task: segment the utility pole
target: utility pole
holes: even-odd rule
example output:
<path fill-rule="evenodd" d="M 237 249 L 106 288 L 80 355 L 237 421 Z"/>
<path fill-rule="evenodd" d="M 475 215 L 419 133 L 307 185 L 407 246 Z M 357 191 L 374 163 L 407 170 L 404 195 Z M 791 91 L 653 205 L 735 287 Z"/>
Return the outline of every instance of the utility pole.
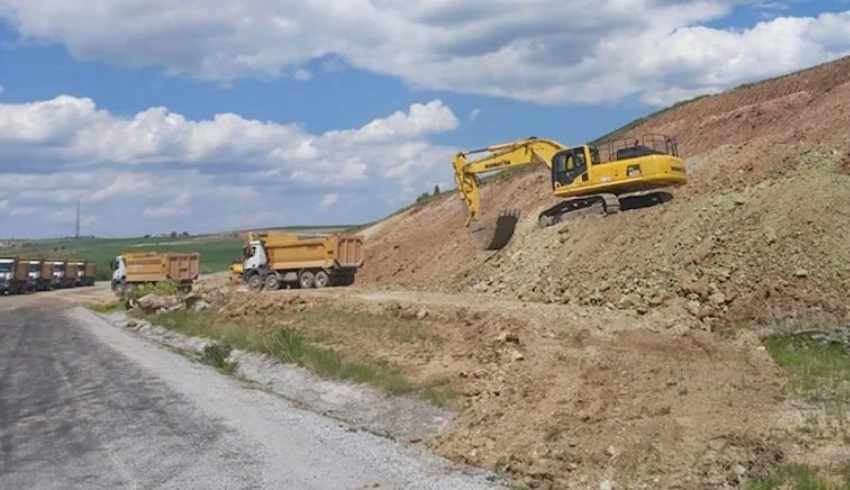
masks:
<path fill-rule="evenodd" d="M 78 199 L 77 208 L 76 219 L 75 234 L 75 238 L 78 239 L 80 238 L 80 213 L 81 209 L 80 206 L 80 202 Z"/>

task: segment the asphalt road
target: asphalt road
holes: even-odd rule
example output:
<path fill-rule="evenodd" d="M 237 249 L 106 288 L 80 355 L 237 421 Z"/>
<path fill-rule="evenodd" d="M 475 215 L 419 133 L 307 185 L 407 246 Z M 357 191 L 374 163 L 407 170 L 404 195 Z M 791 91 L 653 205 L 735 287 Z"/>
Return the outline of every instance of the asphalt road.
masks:
<path fill-rule="evenodd" d="M 363 432 L 317 414 L 301 410 L 281 398 L 242 383 L 115 328 L 82 311 L 44 297 L 37 299 L 0 297 L 0 489 L 226 488 L 327 489 L 390 488 L 494 488 L 484 475 L 455 467 L 417 447 L 409 447 Z"/>

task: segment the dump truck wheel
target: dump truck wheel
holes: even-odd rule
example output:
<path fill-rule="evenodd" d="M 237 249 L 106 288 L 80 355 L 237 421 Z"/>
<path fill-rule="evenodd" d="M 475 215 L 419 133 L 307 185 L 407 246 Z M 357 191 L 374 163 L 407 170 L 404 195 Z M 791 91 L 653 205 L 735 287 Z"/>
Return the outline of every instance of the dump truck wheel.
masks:
<path fill-rule="evenodd" d="M 270 290 L 276 290 L 280 288 L 280 282 L 278 277 L 276 273 L 271 273 L 266 276 L 264 281 L 265 289 Z"/>
<path fill-rule="evenodd" d="M 315 277 L 313 273 L 309 271 L 302 271 L 299 276 L 299 283 L 302 289 L 308 289 L 314 287 L 315 283 Z"/>
<path fill-rule="evenodd" d="M 258 291 L 262 289 L 264 284 L 263 278 L 258 274 L 252 274 L 248 279 L 248 285 L 251 290 Z"/>
<path fill-rule="evenodd" d="M 324 288 L 330 285 L 330 278 L 328 274 L 324 271 L 320 271 L 315 274 L 314 283 L 315 288 Z"/>

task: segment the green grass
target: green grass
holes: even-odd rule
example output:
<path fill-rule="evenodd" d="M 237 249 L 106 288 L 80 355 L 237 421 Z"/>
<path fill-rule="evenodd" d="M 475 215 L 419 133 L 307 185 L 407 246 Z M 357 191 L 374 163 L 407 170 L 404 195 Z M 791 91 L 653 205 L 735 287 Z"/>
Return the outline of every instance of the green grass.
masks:
<path fill-rule="evenodd" d="M 404 394 L 416 392 L 418 388 L 401 373 L 400 369 L 383 362 L 347 358 L 336 351 L 316 345 L 290 327 L 264 327 L 250 328 L 216 320 L 215 313 L 179 311 L 160 314 L 153 317 L 152 321 L 167 328 L 187 335 L 207 337 L 238 349 L 266 354 L 283 362 L 296 364 L 306 368 L 324 377 L 372 385 L 390 394 Z"/>
<path fill-rule="evenodd" d="M 786 465 L 778 469 L 771 475 L 765 478 L 749 482 L 744 486 L 745 490 L 778 490 L 782 489 L 797 490 L 850 490 L 850 482 L 838 483 L 832 482 L 824 478 L 813 468 L 803 465 Z"/>
<path fill-rule="evenodd" d="M 98 313 L 106 314 L 118 311 L 122 311 L 125 310 L 125 303 L 121 301 L 115 301 L 115 302 L 104 304 L 98 304 L 88 305 L 87 307 L 91 310 Z"/>
<path fill-rule="evenodd" d="M 814 401 L 828 401 L 850 403 L 850 354 L 846 346 L 834 343 L 824 344 L 805 337 L 787 334 L 768 337 L 764 342 L 766 347 L 776 362 L 788 372 L 790 379 L 789 387 L 793 394 Z"/>
<path fill-rule="evenodd" d="M 233 374 L 239 365 L 235 362 L 229 361 L 228 359 L 233 348 L 226 344 L 213 344 L 205 347 L 201 360 L 203 362 L 215 368 L 224 374 Z"/>

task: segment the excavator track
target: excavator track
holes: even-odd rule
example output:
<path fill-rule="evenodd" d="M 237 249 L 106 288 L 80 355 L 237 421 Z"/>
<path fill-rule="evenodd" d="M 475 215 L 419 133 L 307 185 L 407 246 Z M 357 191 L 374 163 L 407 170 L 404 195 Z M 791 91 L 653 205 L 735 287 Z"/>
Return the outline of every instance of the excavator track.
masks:
<path fill-rule="evenodd" d="M 542 227 L 547 227 L 558 223 L 566 215 L 571 213 L 592 214 L 600 214 L 607 215 L 619 213 L 621 207 L 620 200 L 617 195 L 605 193 L 606 194 L 597 194 L 567 199 L 541 212 L 538 218 L 538 224 Z"/>

